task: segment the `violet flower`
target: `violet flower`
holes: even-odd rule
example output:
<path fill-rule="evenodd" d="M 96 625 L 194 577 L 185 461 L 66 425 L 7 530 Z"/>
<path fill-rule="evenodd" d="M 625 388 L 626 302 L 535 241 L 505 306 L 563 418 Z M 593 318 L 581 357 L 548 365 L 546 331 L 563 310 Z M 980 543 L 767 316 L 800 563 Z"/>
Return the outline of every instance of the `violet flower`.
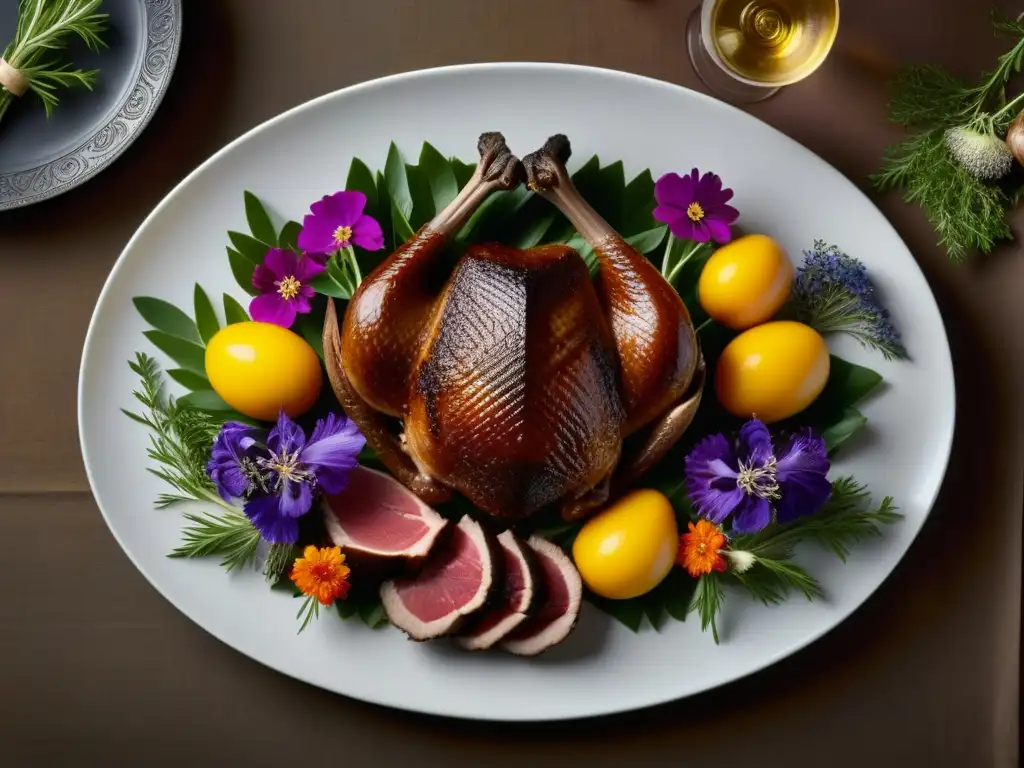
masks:
<path fill-rule="evenodd" d="M 263 264 L 257 265 L 253 273 L 252 284 L 261 294 L 252 299 L 249 308 L 253 320 L 275 324 L 290 329 L 298 314 L 305 314 L 311 311 L 310 299 L 316 294 L 309 281 L 324 271 L 323 265 L 306 256 L 299 256 L 288 250 L 272 249 L 266 254 Z"/>
<path fill-rule="evenodd" d="M 743 425 L 734 445 L 723 434 L 709 436 L 697 444 L 685 460 L 687 490 L 700 516 L 720 526 L 730 516 L 732 530 L 737 533 L 755 533 L 773 522 L 785 523 L 818 512 L 831 495 L 831 483 L 825 478 L 830 466 L 824 439 L 806 430 L 792 435 L 776 449 L 766 425 L 755 419 Z"/>
<path fill-rule="evenodd" d="M 380 250 L 384 245 L 382 229 L 377 221 L 364 213 L 367 197 L 360 191 L 341 191 L 325 197 L 310 206 L 311 214 L 305 216 L 297 242 L 299 249 L 309 254 L 329 255 L 354 245 L 369 251 Z"/>
<path fill-rule="evenodd" d="M 222 427 L 213 445 L 210 458 L 207 464 L 207 472 L 214 484 L 219 495 L 228 502 L 245 497 L 251 489 L 254 465 L 253 460 L 253 449 L 257 442 L 254 436 L 259 432 L 245 424 L 234 422 L 227 422 Z"/>
<path fill-rule="evenodd" d="M 718 243 L 728 243 L 731 238 L 731 226 L 739 216 L 739 212 L 727 203 L 733 196 L 732 189 L 723 189 L 721 177 L 709 172 L 701 176 L 695 167 L 689 175 L 683 176 L 673 173 L 668 173 L 659 178 L 655 186 L 656 207 L 653 212 L 654 218 L 668 225 L 671 232 L 676 238 L 703 243 L 713 240 Z"/>
<path fill-rule="evenodd" d="M 792 289 L 792 300 L 800 320 L 811 326 L 820 333 L 847 333 L 866 347 L 877 349 L 887 359 L 907 358 L 907 352 L 886 308 L 882 304 L 868 275 L 866 266 L 860 261 L 844 253 L 835 246 L 816 239 L 813 250 L 804 252 L 804 264 L 798 268 Z"/>
<path fill-rule="evenodd" d="M 308 513 L 312 506 L 315 493 L 319 488 L 331 494 L 341 491 L 346 485 L 350 471 L 359 465 L 357 458 L 366 441 L 354 423 L 346 417 L 333 414 L 318 421 L 308 440 L 303 430 L 282 411 L 276 425 L 269 433 L 264 451 L 256 460 L 266 490 L 252 494 L 245 506 L 245 513 L 268 543 L 294 543 L 298 537 L 298 519 Z"/>

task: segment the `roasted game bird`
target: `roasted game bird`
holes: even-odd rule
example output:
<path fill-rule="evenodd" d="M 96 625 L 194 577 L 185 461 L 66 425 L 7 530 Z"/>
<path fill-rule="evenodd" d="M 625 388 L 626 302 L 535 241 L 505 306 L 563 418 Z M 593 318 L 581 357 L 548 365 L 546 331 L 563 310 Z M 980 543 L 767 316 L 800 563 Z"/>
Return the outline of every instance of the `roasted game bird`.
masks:
<path fill-rule="evenodd" d="M 340 329 L 333 302 L 329 305 L 324 331 L 325 360 L 334 392 L 390 472 L 428 503 L 442 502 L 456 489 L 479 508 L 508 524 L 556 506 L 568 520 L 581 517 L 648 470 L 683 435 L 699 405 L 705 372 L 692 323 L 681 298 L 649 261 L 624 241 L 580 196 L 564 167 L 571 151 L 567 138 L 558 135 L 521 161 L 511 154 L 500 133 L 486 133 L 479 140 L 480 161 L 472 177 L 456 199 L 364 279 L 348 306 Z M 453 266 L 448 244 L 472 213 L 493 191 L 511 189 L 526 180 L 530 189 L 555 204 L 595 250 L 600 268 L 595 282 L 578 252 L 559 244 L 519 250 L 496 244 L 471 245 Z"/>

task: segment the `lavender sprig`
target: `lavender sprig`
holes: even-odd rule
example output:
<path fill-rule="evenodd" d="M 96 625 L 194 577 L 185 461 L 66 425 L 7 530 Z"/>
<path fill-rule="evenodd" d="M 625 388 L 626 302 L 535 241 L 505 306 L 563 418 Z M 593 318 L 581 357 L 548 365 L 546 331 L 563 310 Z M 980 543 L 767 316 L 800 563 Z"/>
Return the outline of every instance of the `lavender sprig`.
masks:
<path fill-rule="evenodd" d="M 891 321 L 888 310 L 880 303 L 863 263 L 847 255 L 835 246 L 816 239 L 813 251 L 804 251 L 805 263 L 798 269 L 792 292 L 792 300 L 799 318 L 820 333 L 846 333 L 858 340 L 863 346 L 880 351 L 886 359 L 906 359 L 907 353 L 899 333 Z"/>

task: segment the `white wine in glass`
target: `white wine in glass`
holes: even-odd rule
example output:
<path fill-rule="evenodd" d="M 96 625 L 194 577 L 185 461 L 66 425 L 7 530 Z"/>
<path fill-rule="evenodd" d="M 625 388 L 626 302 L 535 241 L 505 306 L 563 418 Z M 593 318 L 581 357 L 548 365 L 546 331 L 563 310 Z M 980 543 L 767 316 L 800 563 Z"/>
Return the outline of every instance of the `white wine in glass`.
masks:
<path fill-rule="evenodd" d="M 830 51 L 838 30 L 839 0 L 705 0 L 690 19 L 687 33 L 690 58 L 699 76 L 712 91 L 728 100 L 743 102 L 758 101 L 775 93 L 779 87 L 794 83 L 810 75 L 824 60 Z"/>

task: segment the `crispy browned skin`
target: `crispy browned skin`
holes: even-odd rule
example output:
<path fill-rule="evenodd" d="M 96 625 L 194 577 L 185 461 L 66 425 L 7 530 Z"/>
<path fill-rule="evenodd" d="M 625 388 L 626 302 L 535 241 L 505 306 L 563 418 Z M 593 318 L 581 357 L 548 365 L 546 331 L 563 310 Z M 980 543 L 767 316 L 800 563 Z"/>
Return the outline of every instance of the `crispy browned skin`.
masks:
<path fill-rule="evenodd" d="M 331 302 L 324 328 L 325 361 L 335 394 L 392 474 L 431 504 L 443 500 L 454 488 L 490 514 L 512 522 L 555 503 L 569 519 L 585 515 L 647 471 L 683 435 L 699 405 L 704 373 L 692 324 L 682 300 L 654 267 L 610 228 L 577 193 L 563 166 L 570 150 L 564 137 L 555 137 L 525 160 L 531 187 L 556 204 L 594 248 L 601 266 L 596 287 L 578 253 L 561 245 L 523 251 L 494 245 L 471 247 L 451 273 L 445 263 L 444 246 L 491 191 L 516 187 L 524 175 L 523 165 L 509 152 L 500 134 L 484 134 L 478 144 L 482 160 L 457 199 L 366 277 L 350 303 L 341 329 Z M 638 432 L 637 448 L 620 460 L 623 437 Z"/>
<path fill-rule="evenodd" d="M 623 239 L 578 193 L 563 165 L 570 155 L 569 141 L 560 135 L 550 138 L 542 149 L 523 159 L 530 188 L 555 204 L 566 216 L 594 249 L 599 262 L 598 291 L 613 333 L 620 364 L 620 377 L 627 414 L 626 436 L 661 416 L 686 392 L 696 368 L 698 356 L 695 332 L 687 310 L 679 295 L 650 262 Z"/>
<path fill-rule="evenodd" d="M 523 518 L 552 503 L 585 494 L 611 474 L 620 454 L 623 413 L 616 385 L 616 363 L 614 345 L 586 266 L 576 251 L 559 245 L 523 251 L 493 245 L 472 247 L 460 261 L 437 308 L 414 377 L 406 426 L 407 448 L 419 466 L 493 516 L 509 519 Z"/>

